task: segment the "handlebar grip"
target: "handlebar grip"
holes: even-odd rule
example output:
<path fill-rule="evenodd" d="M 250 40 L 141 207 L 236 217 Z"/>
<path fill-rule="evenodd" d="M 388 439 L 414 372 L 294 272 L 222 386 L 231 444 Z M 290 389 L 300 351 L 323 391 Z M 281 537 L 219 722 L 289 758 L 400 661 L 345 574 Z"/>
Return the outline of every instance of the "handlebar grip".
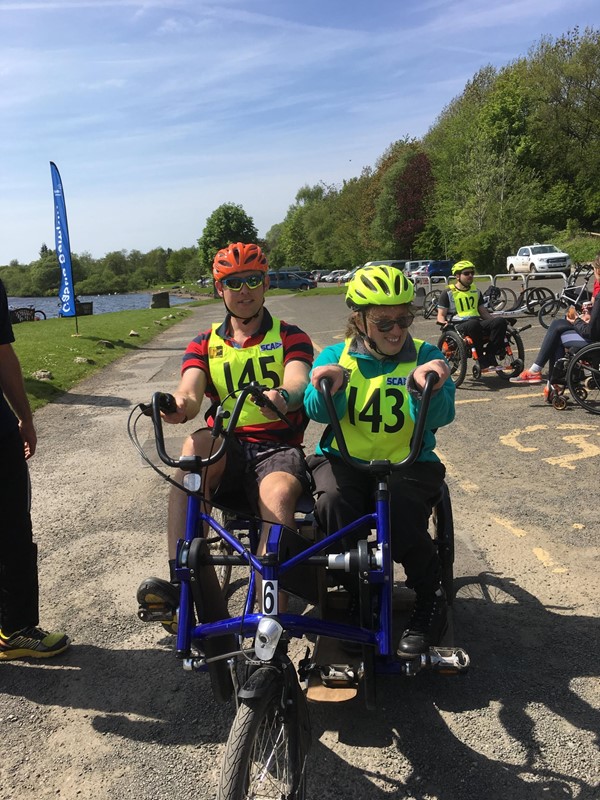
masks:
<path fill-rule="evenodd" d="M 166 413 L 175 413 L 177 409 L 176 401 L 173 395 L 169 393 L 159 393 L 159 404 L 160 410 Z"/>

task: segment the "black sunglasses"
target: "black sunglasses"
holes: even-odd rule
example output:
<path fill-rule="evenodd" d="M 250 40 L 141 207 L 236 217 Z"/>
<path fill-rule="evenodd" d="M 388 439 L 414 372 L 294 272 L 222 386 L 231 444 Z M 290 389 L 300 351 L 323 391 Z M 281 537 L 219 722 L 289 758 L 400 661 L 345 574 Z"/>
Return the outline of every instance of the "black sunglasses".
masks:
<path fill-rule="evenodd" d="M 251 275 L 247 277 L 236 277 L 224 278 L 221 282 L 224 287 L 235 292 L 240 291 L 245 284 L 250 290 L 254 290 L 264 283 L 264 279 L 262 275 Z"/>
<path fill-rule="evenodd" d="M 375 320 L 369 317 L 370 320 L 375 326 L 379 332 L 390 332 L 394 327 L 396 325 L 402 329 L 409 328 L 414 319 L 414 314 L 405 314 L 400 317 L 392 319 Z"/>
<path fill-rule="evenodd" d="M 475 274 L 475 272 L 470 270 L 468 271 L 461 271 L 460 275 L 470 276 L 474 276 Z"/>

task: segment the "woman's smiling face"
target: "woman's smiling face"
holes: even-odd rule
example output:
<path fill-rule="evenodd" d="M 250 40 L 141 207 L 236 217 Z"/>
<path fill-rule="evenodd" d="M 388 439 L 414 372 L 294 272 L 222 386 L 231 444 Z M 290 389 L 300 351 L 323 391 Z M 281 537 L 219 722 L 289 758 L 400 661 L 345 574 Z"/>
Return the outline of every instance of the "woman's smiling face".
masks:
<path fill-rule="evenodd" d="M 409 304 L 401 304 L 403 305 L 371 307 L 366 314 L 367 328 L 365 332 L 370 339 L 374 342 L 381 353 L 388 356 L 394 356 L 401 350 L 408 336 L 408 329 L 414 318 Z M 363 314 L 359 313 L 356 321 L 360 329 L 363 330 Z"/>

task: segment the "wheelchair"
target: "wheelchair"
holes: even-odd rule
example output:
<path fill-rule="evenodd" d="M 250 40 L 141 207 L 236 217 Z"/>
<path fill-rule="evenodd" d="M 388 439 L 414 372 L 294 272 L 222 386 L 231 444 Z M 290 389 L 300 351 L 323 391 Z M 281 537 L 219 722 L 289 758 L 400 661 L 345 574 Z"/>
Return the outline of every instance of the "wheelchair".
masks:
<path fill-rule="evenodd" d="M 445 323 L 437 344 L 448 362 L 451 370 L 451 378 L 457 388 L 462 384 L 466 376 L 468 358 L 472 357 L 474 361 L 472 373 L 474 379 L 479 379 L 482 373 L 479 361 L 479 355 L 476 351 L 472 338 L 460 332 L 456 326 L 456 320 Z M 497 375 L 507 380 L 521 373 L 524 367 L 524 346 L 520 333 L 532 326 L 528 324 L 517 329 L 508 321 L 504 342 L 504 352 L 495 355 L 498 363 Z M 484 348 L 489 341 L 484 337 Z"/>
<path fill-rule="evenodd" d="M 592 343 L 576 351 L 569 351 L 555 362 L 550 378 L 546 399 L 555 409 L 563 411 L 568 405 L 568 400 L 564 391 L 568 390 L 570 397 L 587 411 L 593 414 L 600 414 L 600 343 Z"/>

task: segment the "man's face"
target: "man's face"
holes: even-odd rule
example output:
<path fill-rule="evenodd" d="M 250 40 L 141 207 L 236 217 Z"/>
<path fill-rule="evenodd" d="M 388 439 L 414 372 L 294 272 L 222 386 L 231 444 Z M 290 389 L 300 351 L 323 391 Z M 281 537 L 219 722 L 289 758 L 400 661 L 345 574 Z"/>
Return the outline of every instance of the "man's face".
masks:
<path fill-rule="evenodd" d="M 470 287 L 474 281 L 474 277 L 475 273 L 473 269 L 462 270 L 458 275 L 458 279 L 463 286 Z"/>
<path fill-rule="evenodd" d="M 259 311 L 263 304 L 265 291 L 268 287 L 268 277 L 264 273 L 251 270 L 232 274 L 233 275 L 216 283 L 217 292 L 223 298 L 228 309 L 238 316 L 244 318 L 250 318 Z"/>

